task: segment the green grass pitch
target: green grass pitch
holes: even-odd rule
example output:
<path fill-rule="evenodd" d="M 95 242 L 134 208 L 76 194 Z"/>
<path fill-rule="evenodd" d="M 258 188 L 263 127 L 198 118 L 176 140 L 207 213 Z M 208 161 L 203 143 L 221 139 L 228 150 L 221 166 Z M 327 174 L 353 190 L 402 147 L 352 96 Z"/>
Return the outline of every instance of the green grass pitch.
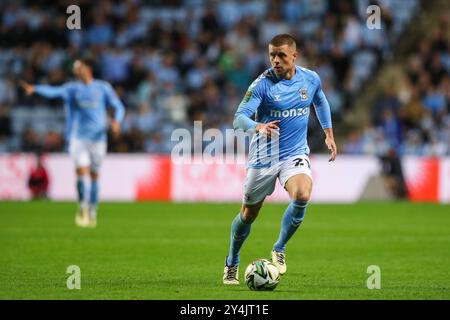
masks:
<path fill-rule="evenodd" d="M 42 202 L 0 202 L 0 299 L 271 299 L 450 299 L 450 206 L 427 204 L 393 203 L 362 203 L 351 205 L 328 205 L 310 204 L 304 223 L 289 243 L 287 249 L 288 271 L 274 292 L 251 292 L 243 281 L 244 268 L 255 258 L 268 258 L 271 248 L 278 235 L 281 217 L 286 205 L 278 204 L 265 204 L 241 253 L 240 286 L 223 286 L 221 282 L 224 261 L 229 243 L 229 225 L 239 209 L 239 204 L 104 203 L 100 205 L 97 229 L 79 229 L 74 224 L 75 203 Z M 381 290 L 369 290 L 366 285 L 368 265 L 378 265 L 381 269 Z M 81 290 L 69 290 L 66 286 L 68 265 L 78 265 L 81 270 Z"/>

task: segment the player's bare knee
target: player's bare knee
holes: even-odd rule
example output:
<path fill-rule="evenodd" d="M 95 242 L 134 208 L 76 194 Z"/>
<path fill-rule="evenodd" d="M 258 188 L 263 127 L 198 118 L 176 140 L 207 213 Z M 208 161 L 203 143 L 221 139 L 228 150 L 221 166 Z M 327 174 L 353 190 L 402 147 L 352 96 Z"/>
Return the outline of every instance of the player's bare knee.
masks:
<path fill-rule="evenodd" d="M 260 207 L 259 206 L 251 205 L 243 205 L 241 210 L 242 214 L 242 218 L 245 224 L 246 223 L 251 223 L 255 220 L 258 215 Z"/>
<path fill-rule="evenodd" d="M 291 192 L 291 200 L 296 201 L 309 201 L 311 196 L 311 191 L 305 188 L 304 189 L 300 188 L 298 189 L 296 189 Z"/>
<path fill-rule="evenodd" d="M 88 169 L 84 167 L 78 167 L 80 168 L 76 168 L 76 175 L 79 176 L 83 176 L 87 175 L 88 171 Z"/>
<path fill-rule="evenodd" d="M 97 180 L 98 178 L 98 172 L 94 172 L 92 171 L 91 170 L 90 175 L 91 180 Z"/>
<path fill-rule="evenodd" d="M 242 218 L 243 222 L 248 224 L 253 222 L 256 218 L 258 214 L 257 212 L 251 210 L 245 209 L 242 212 Z"/>

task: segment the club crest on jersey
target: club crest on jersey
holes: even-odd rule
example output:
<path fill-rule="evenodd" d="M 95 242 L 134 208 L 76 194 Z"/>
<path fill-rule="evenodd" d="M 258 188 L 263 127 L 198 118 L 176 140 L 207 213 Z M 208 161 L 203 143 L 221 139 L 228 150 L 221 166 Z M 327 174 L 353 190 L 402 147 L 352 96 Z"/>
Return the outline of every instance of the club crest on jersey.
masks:
<path fill-rule="evenodd" d="M 300 88 L 299 94 L 300 92 L 301 101 L 305 101 L 309 100 L 309 97 L 308 92 L 306 88 L 302 88 L 301 90 Z"/>

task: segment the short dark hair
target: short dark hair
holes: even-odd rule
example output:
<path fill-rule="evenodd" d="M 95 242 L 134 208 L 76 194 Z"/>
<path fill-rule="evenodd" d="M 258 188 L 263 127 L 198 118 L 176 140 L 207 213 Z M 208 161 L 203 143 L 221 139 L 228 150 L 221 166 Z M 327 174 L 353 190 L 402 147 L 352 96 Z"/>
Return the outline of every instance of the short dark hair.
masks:
<path fill-rule="evenodd" d="M 77 59 L 75 59 L 79 61 L 90 68 L 92 72 L 94 72 L 96 65 L 96 64 L 95 60 L 89 57 L 82 57 Z"/>
<path fill-rule="evenodd" d="M 270 44 L 276 47 L 279 47 L 287 44 L 289 46 L 294 46 L 292 47 L 296 48 L 296 42 L 295 38 L 288 34 L 278 34 L 271 39 Z"/>

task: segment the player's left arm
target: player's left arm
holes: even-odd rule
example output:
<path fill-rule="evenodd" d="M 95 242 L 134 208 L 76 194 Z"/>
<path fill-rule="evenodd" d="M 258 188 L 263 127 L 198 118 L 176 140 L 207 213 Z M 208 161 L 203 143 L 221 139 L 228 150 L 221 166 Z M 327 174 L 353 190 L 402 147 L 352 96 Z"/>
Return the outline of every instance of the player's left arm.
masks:
<path fill-rule="evenodd" d="M 240 129 L 245 131 L 254 130 L 269 137 L 273 134 L 277 134 L 279 129 L 278 124 L 279 120 L 272 121 L 268 123 L 262 123 L 254 121 L 252 117 L 257 111 L 264 99 L 265 93 L 265 88 L 263 79 L 266 77 L 262 74 L 250 85 L 235 114 L 233 125 L 234 129 Z"/>
<path fill-rule="evenodd" d="M 120 124 L 122 121 L 124 117 L 125 113 L 125 108 L 123 104 L 110 84 L 108 84 L 104 87 L 106 87 L 106 94 L 107 104 L 114 109 L 114 117 L 112 121 L 111 122 L 111 130 L 113 134 L 117 137 L 120 133 Z"/>
<path fill-rule="evenodd" d="M 318 119 L 324 131 L 326 136 L 325 143 L 328 149 L 330 150 L 331 154 L 329 161 L 334 161 L 337 155 L 337 149 L 335 141 L 332 127 L 331 112 L 330 107 L 325 95 L 322 90 L 320 80 L 317 74 L 317 78 L 319 82 L 319 86 L 315 93 L 313 101 L 317 116 Z"/>

